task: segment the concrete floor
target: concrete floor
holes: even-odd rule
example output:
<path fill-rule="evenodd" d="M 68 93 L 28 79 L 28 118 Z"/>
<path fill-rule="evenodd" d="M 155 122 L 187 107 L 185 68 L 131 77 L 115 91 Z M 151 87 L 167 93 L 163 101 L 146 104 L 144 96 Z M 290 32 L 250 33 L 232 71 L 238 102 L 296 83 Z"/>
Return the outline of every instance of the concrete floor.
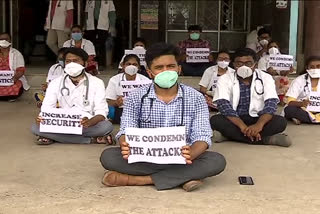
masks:
<path fill-rule="evenodd" d="M 194 192 L 188 193 L 179 188 L 173 190 L 157 192 L 152 186 L 107 188 L 102 185 L 101 181 L 104 171 L 99 162 L 99 156 L 105 147 L 101 145 L 67 145 L 55 144 L 48 146 L 39 146 L 33 143 L 34 139 L 29 130 L 37 111 L 32 102 L 27 99 L 21 99 L 14 103 L 0 102 L 1 121 L 0 158 L 0 214 L 21 213 L 60 213 L 76 214 L 115 213 L 121 214 L 138 213 L 229 213 L 245 214 L 249 213 L 256 214 L 265 213 L 269 214 L 278 213 L 289 214 L 302 213 L 307 214 L 320 213 L 320 137 L 319 126 L 295 126 L 290 124 L 287 130 L 294 143 L 292 147 L 288 148 L 269 146 L 257 146 L 228 142 L 214 145 L 212 149 L 225 155 L 227 162 L 227 169 L 219 176 L 206 179 L 205 184 L 202 188 Z M 239 175 L 249 175 L 253 177 L 255 186 L 240 186 L 236 180 Z"/>

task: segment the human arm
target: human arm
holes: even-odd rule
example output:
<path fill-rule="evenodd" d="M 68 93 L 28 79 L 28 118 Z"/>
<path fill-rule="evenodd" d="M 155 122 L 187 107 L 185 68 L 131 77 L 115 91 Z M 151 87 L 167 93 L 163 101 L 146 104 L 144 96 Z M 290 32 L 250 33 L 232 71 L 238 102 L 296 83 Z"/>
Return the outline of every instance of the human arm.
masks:
<path fill-rule="evenodd" d="M 106 118 L 106 117 L 108 113 L 108 106 L 105 97 L 106 97 L 105 92 L 105 87 L 103 81 L 97 78 L 95 82 L 91 81 L 94 85 L 92 89 L 95 91 L 93 101 L 93 112 L 95 116 L 100 115 Z"/>
<path fill-rule="evenodd" d="M 192 161 L 197 158 L 197 157 L 203 153 L 208 149 L 208 145 L 207 142 L 201 141 L 196 141 L 198 142 L 194 142 L 190 147 L 189 145 L 185 146 L 182 147 L 182 156 L 186 159 L 186 163 L 188 164 L 192 164 Z"/>
<path fill-rule="evenodd" d="M 22 76 L 23 76 L 25 71 L 25 67 L 20 67 L 16 69 L 13 77 L 12 78 L 15 84 Z"/>
<path fill-rule="evenodd" d="M 108 99 L 107 98 L 108 105 L 112 106 L 117 107 L 123 106 L 123 102 L 124 104 L 123 99 L 123 97 L 122 96 L 118 96 L 116 100 Z"/>
<path fill-rule="evenodd" d="M 74 8 L 73 1 L 67 1 L 66 8 L 66 16 L 65 27 L 69 29 L 72 27 L 73 23 L 73 14 Z"/>
<path fill-rule="evenodd" d="M 105 117 L 101 115 L 95 115 L 95 116 L 89 119 L 86 117 L 82 118 L 81 122 L 81 126 L 82 124 L 84 128 L 88 128 L 94 126 L 100 122 L 106 119 L 105 118 Z"/>

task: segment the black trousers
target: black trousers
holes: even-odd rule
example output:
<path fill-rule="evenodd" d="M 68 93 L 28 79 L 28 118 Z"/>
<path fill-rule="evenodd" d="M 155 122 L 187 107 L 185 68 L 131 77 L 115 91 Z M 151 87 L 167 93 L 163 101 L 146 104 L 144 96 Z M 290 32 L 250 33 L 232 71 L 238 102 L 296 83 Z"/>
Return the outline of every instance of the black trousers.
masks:
<path fill-rule="evenodd" d="M 293 119 L 291 118 L 295 118 L 297 119 L 303 123 L 312 123 L 312 122 L 307 112 L 300 108 L 301 107 L 293 106 L 286 106 L 284 110 L 285 114 L 285 118 L 289 120 Z"/>
<path fill-rule="evenodd" d="M 220 114 L 219 115 L 215 115 L 211 117 L 210 122 L 212 129 L 218 131 L 224 136 L 233 141 L 243 142 L 248 143 L 252 143 L 251 140 L 242 133 L 239 127 L 238 127 L 234 124 L 226 117 Z M 282 132 L 286 129 L 287 123 L 286 119 L 283 117 L 276 115 L 274 115 L 270 121 L 266 124 L 260 134 L 262 139 Z M 241 115 L 240 117 L 243 122 L 248 126 L 255 124 L 258 121 L 259 117 L 252 117 L 249 115 Z"/>
<path fill-rule="evenodd" d="M 98 65 L 102 66 L 106 66 L 106 41 L 109 35 L 108 31 L 104 30 L 97 29 L 93 30 L 89 30 L 85 32 L 85 37 L 93 43 L 95 47 L 96 52 L 96 56 L 98 64 Z"/>
<path fill-rule="evenodd" d="M 164 164 L 142 163 L 136 163 L 128 164 L 128 161 L 123 159 L 122 157 L 120 148 L 108 148 L 101 153 L 100 162 L 104 168 L 111 171 L 115 171 L 126 174 L 138 176 L 145 176 L 150 175 L 154 183 L 155 187 L 159 190 L 171 189 L 179 186 L 191 180 L 203 179 L 209 177 L 217 175 L 224 171 L 226 164 L 226 160 L 220 153 L 206 151 L 194 160 L 192 164 L 188 165 L 174 164 Z"/>

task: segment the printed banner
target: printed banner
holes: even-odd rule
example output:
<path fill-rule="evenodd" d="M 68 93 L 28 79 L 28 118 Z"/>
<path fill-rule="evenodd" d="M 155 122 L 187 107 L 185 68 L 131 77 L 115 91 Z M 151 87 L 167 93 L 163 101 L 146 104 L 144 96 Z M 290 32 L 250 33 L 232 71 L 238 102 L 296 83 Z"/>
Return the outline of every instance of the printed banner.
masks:
<path fill-rule="evenodd" d="M 274 70 L 278 70 L 283 71 L 290 70 L 290 67 L 293 67 L 294 62 L 293 57 L 294 56 L 288 55 L 270 55 L 269 66 L 273 68 Z"/>
<path fill-rule="evenodd" d="M 82 116 L 81 112 L 75 109 L 74 109 L 49 108 L 51 109 L 46 109 L 41 111 L 40 116 L 43 120 L 40 124 L 40 132 L 54 133 L 71 134 L 82 135 L 82 126 L 81 124 Z"/>
<path fill-rule="evenodd" d="M 187 59 L 186 57 L 186 62 L 189 63 L 208 63 L 209 61 L 210 49 L 208 48 L 187 48 L 186 51 Z"/>
<path fill-rule="evenodd" d="M 148 85 L 152 83 L 152 80 L 143 80 L 141 81 L 122 81 L 120 82 L 121 88 L 120 95 L 124 96 L 122 97 L 127 97 L 131 91 L 138 89 L 144 86 Z"/>
<path fill-rule="evenodd" d="M 140 65 L 145 66 L 146 68 L 145 56 L 146 50 L 142 48 L 135 48 L 131 50 L 125 50 L 125 55 L 132 54 L 134 54 L 138 56 L 140 60 Z"/>
<path fill-rule="evenodd" d="M 6 70 L 4 71 L 0 71 L 0 86 L 10 86 L 14 85 L 13 77 L 14 75 L 14 71 Z"/>
<path fill-rule="evenodd" d="M 309 102 L 310 102 L 308 106 L 307 105 L 307 110 L 311 112 L 318 112 L 316 113 L 320 112 L 320 93 L 318 92 L 312 92 L 314 91 L 310 92 L 309 98 Z"/>
<path fill-rule="evenodd" d="M 128 163 L 142 162 L 146 162 L 160 164 L 186 164 L 185 158 L 182 155 L 181 148 L 186 145 L 186 134 L 185 126 L 179 127 L 173 127 L 151 128 L 126 128 L 126 141 L 130 146 L 130 154 L 128 159 Z"/>

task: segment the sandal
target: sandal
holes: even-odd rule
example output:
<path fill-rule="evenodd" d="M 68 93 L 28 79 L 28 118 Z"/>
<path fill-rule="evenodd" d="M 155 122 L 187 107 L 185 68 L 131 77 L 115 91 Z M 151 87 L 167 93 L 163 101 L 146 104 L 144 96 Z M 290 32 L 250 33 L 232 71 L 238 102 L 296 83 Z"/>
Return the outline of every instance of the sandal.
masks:
<path fill-rule="evenodd" d="M 115 138 L 113 134 L 109 134 L 109 135 L 99 137 L 95 137 L 91 139 L 91 144 L 101 144 L 112 145 L 116 145 L 116 141 Z"/>
<path fill-rule="evenodd" d="M 37 140 L 34 142 L 38 145 L 49 145 L 55 143 L 55 141 L 54 140 L 43 137 L 41 137 L 39 136 Z"/>

